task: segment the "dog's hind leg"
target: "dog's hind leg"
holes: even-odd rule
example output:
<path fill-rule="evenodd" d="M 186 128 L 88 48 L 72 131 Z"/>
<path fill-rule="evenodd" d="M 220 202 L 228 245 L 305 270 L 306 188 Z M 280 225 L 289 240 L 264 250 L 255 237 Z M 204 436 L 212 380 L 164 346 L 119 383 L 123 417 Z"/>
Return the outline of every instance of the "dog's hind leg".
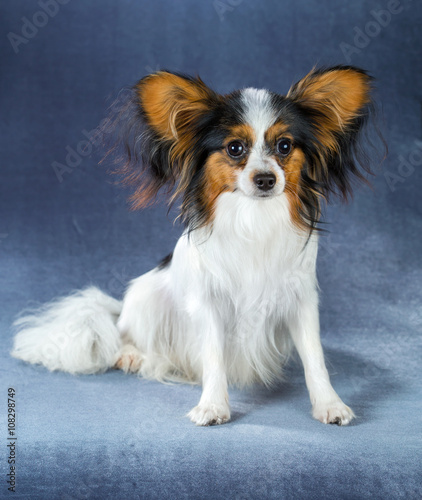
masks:
<path fill-rule="evenodd" d="M 169 289 L 167 271 L 155 269 L 132 281 L 124 297 L 122 311 L 117 324 L 123 343 L 123 348 L 116 359 L 116 366 L 125 370 L 139 372 L 143 377 L 157 379 L 161 381 L 171 378 L 174 372 L 184 372 L 183 362 L 179 359 L 177 346 L 179 342 L 185 343 L 176 333 L 178 321 L 171 293 Z M 181 377 L 186 379 L 186 374 L 180 373 Z"/>
<path fill-rule="evenodd" d="M 126 373 L 130 372 L 133 373 L 137 373 L 140 371 L 144 357 L 139 349 L 132 344 L 124 344 L 116 356 L 116 361 L 114 365 L 114 369 L 120 369 Z"/>

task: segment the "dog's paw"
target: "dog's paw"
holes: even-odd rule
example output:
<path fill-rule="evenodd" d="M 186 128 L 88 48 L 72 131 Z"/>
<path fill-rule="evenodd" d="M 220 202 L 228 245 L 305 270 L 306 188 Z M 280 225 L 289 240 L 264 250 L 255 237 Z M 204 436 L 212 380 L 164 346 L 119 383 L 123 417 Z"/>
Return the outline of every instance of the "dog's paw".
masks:
<path fill-rule="evenodd" d="M 326 403 L 316 403 L 313 408 L 313 412 L 312 413 L 314 418 L 325 424 L 336 424 L 340 426 L 348 425 L 352 420 L 355 416 L 352 410 L 339 399 Z"/>
<path fill-rule="evenodd" d="M 210 405 L 199 404 L 190 411 L 187 416 L 189 417 L 192 422 L 199 426 L 204 426 L 217 425 L 225 423 L 230 420 L 230 410 L 228 405 L 222 405 L 208 404 Z"/>
<path fill-rule="evenodd" d="M 117 359 L 113 368 L 120 369 L 126 373 L 130 372 L 135 373 L 140 370 L 143 359 L 141 352 L 133 345 L 128 344 L 123 346 L 117 356 Z"/>

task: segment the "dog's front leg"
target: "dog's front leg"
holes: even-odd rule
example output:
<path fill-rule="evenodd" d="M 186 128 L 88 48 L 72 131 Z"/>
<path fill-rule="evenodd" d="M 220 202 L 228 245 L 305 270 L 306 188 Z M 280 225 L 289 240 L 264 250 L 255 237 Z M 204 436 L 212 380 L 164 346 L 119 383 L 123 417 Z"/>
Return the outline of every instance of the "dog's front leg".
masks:
<path fill-rule="evenodd" d="M 318 299 L 316 290 L 310 293 L 306 300 L 300 302 L 295 312 L 290 319 L 289 324 L 290 333 L 300 357 L 304 367 L 306 382 L 313 410 L 313 417 L 321 422 L 342 425 L 347 425 L 354 417 L 353 411 L 346 405 L 342 401 L 333 388 L 325 365 L 323 352 L 320 340 L 319 325 Z"/>
<path fill-rule="evenodd" d="M 230 418 L 230 410 L 228 400 L 228 394 L 227 379 L 225 370 L 223 326 L 217 314 L 211 308 L 207 310 L 201 310 L 201 316 L 194 318 L 194 324 L 198 332 L 201 332 L 201 339 L 200 358 L 202 366 L 202 394 L 198 405 L 188 413 L 188 417 L 197 425 L 205 426 L 226 423 Z"/>

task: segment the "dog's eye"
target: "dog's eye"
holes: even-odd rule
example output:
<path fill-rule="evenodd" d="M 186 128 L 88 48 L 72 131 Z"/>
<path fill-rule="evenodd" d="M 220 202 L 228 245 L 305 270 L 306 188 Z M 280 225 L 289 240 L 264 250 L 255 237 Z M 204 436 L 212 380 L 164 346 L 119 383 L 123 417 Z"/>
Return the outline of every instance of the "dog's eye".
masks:
<path fill-rule="evenodd" d="M 280 155 L 285 156 L 286 156 L 290 153 L 292 148 L 292 144 L 290 140 L 288 139 L 280 139 L 277 144 L 277 151 Z"/>
<path fill-rule="evenodd" d="M 227 152 L 230 157 L 234 158 L 238 158 L 242 156 L 245 152 L 245 148 L 241 141 L 231 141 L 227 146 Z"/>

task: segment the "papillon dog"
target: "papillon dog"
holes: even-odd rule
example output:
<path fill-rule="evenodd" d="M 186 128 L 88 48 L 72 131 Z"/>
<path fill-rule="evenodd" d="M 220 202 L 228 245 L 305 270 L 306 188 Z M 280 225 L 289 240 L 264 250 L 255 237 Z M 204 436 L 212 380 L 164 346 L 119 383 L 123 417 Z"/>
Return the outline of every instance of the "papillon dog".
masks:
<path fill-rule="evenodd" d="M 346 426 L 354 417 L 353 411 L 343 402 L 332 387 L 323 354 L 320 338 L 316 265 L 321 207 L 332 194 L 347 200 L 354 179 L 365 179 L 366 163 L 359 160 L 360 133 L 371 111 L 371 78 L 365 71 L 349 66 L 315 69 L 291 87 L 286 96 L 249 87 L 223 96 L 213 91 L 199 79 L 161 70 L 140 80 L 133 89 L 132 97 L 117 121 L 126 156 L 120 170 L 134 188 L 132 199 L 135 209 L 148 205 L 164 188 L 170 201 L 180 200 L 180 213 L 185 229 L 174 249 L 156 268 L 132 281 L 121 303 L 92 286 L 18 318 L 13 356 L 32 363 L 41 363 L 51 370 L 61 370 L 75 374 L 87 374 L 117 368 L 155 380 L 203 383 L 199 403 L 188 414 L 193 423 L 203 426 L 226 423 L 230 418 L 228 385 L 245 386 L 259 381 L 269 386 L 281 376 L 283 366 L 294 346 L 302 362 L 315 420 Z"/>

